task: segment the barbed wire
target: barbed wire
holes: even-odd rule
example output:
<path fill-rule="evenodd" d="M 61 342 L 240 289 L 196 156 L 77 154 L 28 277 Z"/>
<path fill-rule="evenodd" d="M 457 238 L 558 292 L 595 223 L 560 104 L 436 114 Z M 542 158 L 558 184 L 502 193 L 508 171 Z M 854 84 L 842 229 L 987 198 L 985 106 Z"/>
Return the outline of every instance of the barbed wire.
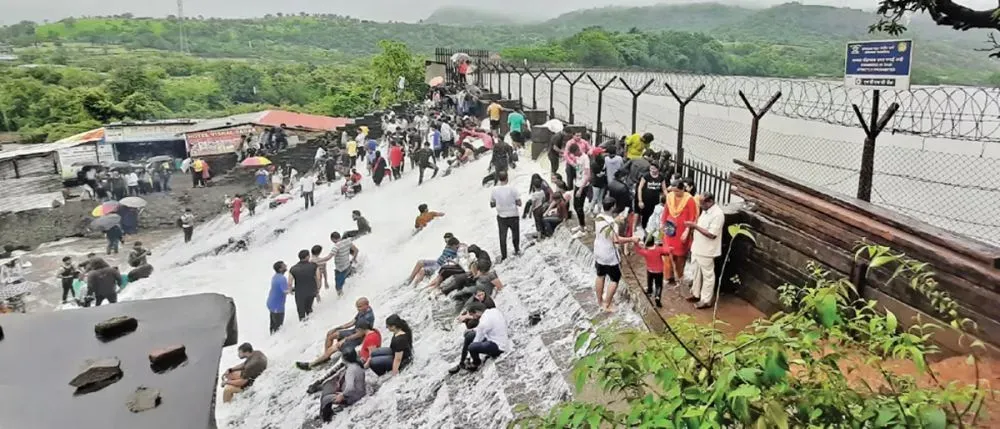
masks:
<path fill-rule="evenodd" d="M 671 96 L 665 84 L 669 84 L 678 94 L 691 94 L 703 83 L 706 88 L 696 97 L 697 102 L 730 107 L 745 108 L 738 94 L 741 90 L 752 103 L 763 104 L 780 91 L 782 96 L 772 109 L 772 113 L 782 116 L 854 127 L 860 125 L 851 105 L 858 104 L 863 110 L 870 109 L 873 92 L 845 86 L 842 82 L 834 81 L 689 74 L 650 71 L 614 70 L 547 69 L 550 76 L 561 72 L 571 79 L 583 73 L 604 84 L 613 78 L 621 78 L 633 89 L 641 88 L 649 80 L 655 81 L 645 92 L 654 95 Z M 881 100 L 885 107 L 894 102 L 901 106 L 887 128 L 886 132 L 962 140 L 1000 142 L 1000 90 L 993 88 L 949 86 L 915 86 L 907 91 L 882 91 Z M 624 90 L 626 86 L 616 79 L 609 88 Z M 591 86 L 584 77 L 579 86 Z M 542 77 L 538 82 L 547 84 L 546 78 Z"/>
<path fill-rule="evenodd" d="M 886 145 L 876 151 L 872 203 L 898 211 L 937 226 L 991 243 L 1000 244 L 1000 159 L 975 154 L 955 153 Z M 859 140 L 787 132 L 761 127 L 758 135 L 755 162 L 801 181 L 853 196 L 857 190 L 863 143 Z M 685 115 L 684 150 L 686 159 L 693 159 L 728 172 L 737 168 L 732 159 L 747 159 L 750 126 L 748 113 L 730 117 L 714 112 L 688 108 Z M 654 149 L 675 152 L 678 106 L 671 96 L 664 97 L 651 93 L 637 99 L 636 124 L 638 131 L 655 133 Z M 625 135 L 631 131 L 632 109 L 631 95 L 621 91 L 608 91 L 604 93 L 601 123 L 607 135 Z M 578 86 L 574 92 L 575 123 L 596 130 L 596 89 Z M 553 85 L 553 106 L 557 119 L 567 120 L 569 113 L 569 91 L 566 83 Z M 536 94 L 539 110 L 549 110 L 549 82 L 540 79 Z M 530 106 L 531 82 L 526 78 L 522 83 L 522 90 Z M 515 77 L 512 89 L 517 89 Z"/>

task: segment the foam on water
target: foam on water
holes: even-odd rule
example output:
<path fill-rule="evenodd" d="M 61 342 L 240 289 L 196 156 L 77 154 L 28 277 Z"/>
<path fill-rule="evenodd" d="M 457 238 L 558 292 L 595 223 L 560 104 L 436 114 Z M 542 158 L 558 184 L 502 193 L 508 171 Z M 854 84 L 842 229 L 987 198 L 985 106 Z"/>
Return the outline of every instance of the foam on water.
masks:
<path fill-rule="evenodd" d="M 227 215 L 196 225 L 193 243 L 182 244 L 179 237 L 154 249 L 154 276 L 128 286 L 121 299 L 154 298 L 206 292 L 222 293 L 236 300 L 240 338 L 268 354 L 269 368 L 253 387 L 230 404 L 217 404 L 220 427 L 297 429 L 318 415 L 318 400 L 304 391 L 324 371 L 304 372 L 292 367 L 296 360 L 308 360 L 320 354 L 326 330 L 352 319 L 356 297 L 368 296 L 376 314 L 376 326 L 388 337 L 383 321 L 395 312 L 409 322 L 414 331 L 415 361 L 397 377 L 379 378 L 369 371 L 368 382 L 378 390 L 336 417 L 329 427 L 456 428 L 490 428 L 503 426 L 514 417 L 513 406 L 524 403 L 541 412 L 571 395 L 567 379 L 576 334 L 601 318 L 591 296 L 592 270 L 567 254 L 566 235 L 531 247 L 521 256 L 497 267 L 498 273 L 506 287 L 495 299 L 507 319 L 514 350 L 485 366 L 477 373 L 447 377 L 447 369 L 457 362 L 463 327 L 439 316 L 452 302 L 402 285 L 417 259 L 437 258 L 443 246 L 442 234 L 452 231 L 463 243 L 479 245 L 495 256 L 499 253 L 494 212 L 488 205 L 490 189 L 479 186 L 488 161 L 480 160 L 418 187 L 412 170 L 399 182 L 386 182 L 378 189 L 366 178 L 364 191 L 352 200 L 341 199 L 338 183 L 317 188 L 316 207 L 304 212 L 299 199 L 274 209 L 259 207 L 258 214 L 235 226 Z M 343 300 L 326 290 L 309 322 L 297 322 L 292 298 L 288 300 L 285 325 L 277 335 L 268 335 L 268 317 L 265 302 L 274 261 L 281 259 L 292 265 L 298 251 L 319 244 L 329 248 L 329 232 L 354 229 L 350 211 L 359 209 L 369 220 L 375 232 L 355 241 L 362 253 L 363 269 L 347 282 Z M 252 237 L 248 251 L 191 259 L 246 233 Z M 413 221 L 420 203 L 447 214 L 413 236 Z M 526 162 L 513 172 L 512 183 L 525 194 L 532 173 L 543 173 L 536 163 Z M 219 370 L 238 363 L 235 347 L 225 350 Z M 620 309 L 616 319 L 639 325 L 637 315 Z M 542 322 L 528 327 L 528 314 L 542 311 Z M 534 229 L 530 221 L 522 221 L 522 232 Z M 275 229 L 286 229 L 276 237 Z"/>

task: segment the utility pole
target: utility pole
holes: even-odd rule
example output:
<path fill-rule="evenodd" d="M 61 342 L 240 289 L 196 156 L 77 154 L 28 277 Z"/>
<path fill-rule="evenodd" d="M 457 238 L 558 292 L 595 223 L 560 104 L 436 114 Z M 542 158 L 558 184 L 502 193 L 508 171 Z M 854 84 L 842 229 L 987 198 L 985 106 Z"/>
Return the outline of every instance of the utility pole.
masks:
<path fill-rule="evenodd" d="M 185 21 L 183 10 L 183 0 L 177 0 L 178 15 L 177 15 L 179 30 L 179 35 L 180 53 L 187 53 L 188 51 L 187 41 L 184 26 L 184 19 Z"/>

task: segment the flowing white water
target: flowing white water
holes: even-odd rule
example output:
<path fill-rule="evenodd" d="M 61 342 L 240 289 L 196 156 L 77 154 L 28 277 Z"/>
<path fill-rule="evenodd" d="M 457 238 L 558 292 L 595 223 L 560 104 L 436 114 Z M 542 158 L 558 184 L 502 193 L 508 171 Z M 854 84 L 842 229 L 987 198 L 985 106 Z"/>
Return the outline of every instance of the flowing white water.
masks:
<path fill-rule="evenodd" d="M 349 201 L 339 197 L 339 183 L 317 189 L 316 207 L 304 212 L 299 199 L 272 210 L 264 208 L 237 226 L 226 216 L 197 225 L 193 244 L 182 244 L 179 237 L 157 248 L 151 262 L 158 268 L 152 277 L 128 286 L 121 299 L 144 299 L 205 292 L 222 293 L 236 300 L 240 342 L 250 342 L 269 357 L 269 368 L 254 386 L 231 403 L 216 405 L 220 427 L 297 429 L 318 415 L 318 398 L 305 394 L 306 387 L 325 371 L 303 372 L 293 367 L 294 361 L 311 359 L 321 352 L 325 331 L 353 318 L 355 298 L 368 296 L 376 314 L 376 326 L 388 342 L 384 319 L 395 312 L 408 321 L 415 332 L 415 361 L 396 378 L 368 375 L 369 385 L 378 387 L 376 392 L 335 417 L 329 427 L 430 428 L 500 428 L 514 417 L 513 406 L 526 403 L 535 411 L 543 411 L 572 394 L 567 379 L 575 334 L 604 318 L 593 304 L 592 271 L 585 258 L 569 255 L 566 234 L 526 249 L 523 255 L 496 267 L 506 288 L 496 296 L 496 303 L 506 316 L 514 350 L 487 364 L 477 373 L 448 376 L 446 370 L 457 362 L 463 326 L 439 315 L 452 304 L 445 299 L 402 285 L 417 259 L 437 258 L 443 246 L 442 234 L 452 232 L 464 243 L 477 244 L 495 256 L 499 254 L 494 212 L 488 205 L 490 188 L 479 186 L 488 161 L 480 160 L 418 186 L 412 170 L 397 182 L 386 182 L 378 189 L 366 178 L 364 192 Z M 360 273 L 348 279 L 343 300 L 326 290 L 311 319 L 302 324 L 296 320 L 293 299 L 288 300 L 285 325 L 277 335 L 268 335 L 268 316 L 265 303 L 274 261 L 295 262 L 297 252 L 318 243 L 328 249 L 330 231 L 354 229 L 350 211 L 359 209 L 370 221 L 375 232 L 356 241 L 363 264 Z M 247 251 L 191 259 L 248 232 L 253 238 Z M 412 223 L 420 203 L 447 214 L 414 236 Z M 512 172 L 512 183 L 525 194 L 532 173 L 543 173 L 537 164 L 527 161 Z M 633 325 L 642 324 L 638 317 L 621 304 L 615 319 Z M 225 349 L 220 370 L 238 362 L 235 348 Z M 542 320 L 537 326 L 528 326 L 528 314 L 542 311 Z M 534 230 L 531 221 L 522 221 L 522 232 Z M 275 236 L 272 231 L 281 228 L 285 233 Z"/>

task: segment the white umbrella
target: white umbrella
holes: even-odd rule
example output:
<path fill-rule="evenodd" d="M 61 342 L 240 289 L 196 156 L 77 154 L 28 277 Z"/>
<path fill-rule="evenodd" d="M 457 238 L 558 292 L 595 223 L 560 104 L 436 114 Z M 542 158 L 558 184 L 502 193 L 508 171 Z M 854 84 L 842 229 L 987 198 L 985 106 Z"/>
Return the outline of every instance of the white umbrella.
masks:
<path fill-rule="evenodd" d="M 548 121 L 542 126 L 548 129 L 554 134 L 563 131 L 564 125 L 560 120 L 556 119 L 552 119 Z"/>
<path fill-rule="evenodd" d="M 462 61 L 469 61 L 470 57 L 467 53 L 463 53 L 459 52 L 461 53 L 456 53 L 451 56 L 451 61 L 456 63 Z"/>
<path fill-rule="evenodd" d="M 119 201 L 119 204 L 127 207 L 136 208 L 141 208 L 146 207 L 147 203 L 144 199 L 137 197 L 126 197 Z"/>

